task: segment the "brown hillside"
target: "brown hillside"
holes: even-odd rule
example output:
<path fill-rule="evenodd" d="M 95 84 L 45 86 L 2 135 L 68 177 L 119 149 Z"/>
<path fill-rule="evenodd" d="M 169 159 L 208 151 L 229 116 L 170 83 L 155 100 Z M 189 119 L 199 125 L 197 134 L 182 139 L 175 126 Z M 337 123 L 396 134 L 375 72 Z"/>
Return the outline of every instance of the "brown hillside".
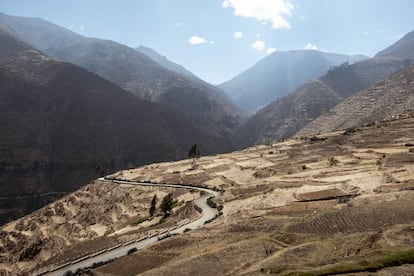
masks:
<path fill-rule="evenodd" d="M 336 106 L 329 112 L 319 117 L 313 121 L 303 129 L 296 134 L 303 135 L 312 133 L 323 132 L 354 127 L 360 126 L 364 124 L 372 123 L 376 121 L 383 120 L 414 109 L 414 66 L 412 65 L 393 74 L 385 80 L 376 86 L 358 93 L 350 97 Z"/>
<path fill-rule="evenodd" d="M 414 242 L 413 226 L 414 211 L 414 115 L 406 115 L 401 118 L 361 128 L 354 132 L 341 131 L 249 148 L 242 151 L 199 158 L 197 169 L 192 169 L 191 160 L 160 163 L 116 173 L 111 177 L 134 180 L 149 180 L 155 182 L 202 184 L 223 189 L 223 193 L 214 200 L 224 206 L 223 215 L 203 228 L 164 240 L 150 247 L 93 270 L 98 275 L 128 275 L 141 273 L 145 275 L 259 275 L 263 272 L 286 275 L 312 271 L 317 275 L 329 275 L 346 272 L 383 270 L 397 274 L 412 270 L 412 258 Z M 127 239 L 130 231 L 151 231 L 147 224 L 132 218 L 146 211 L 154 189 L 96 182 L 30 215 L 2 227 L 0 234 L 1 269 L 8 271 L 28 271 L 43 262 L 51 264 L 99 248 L 114 238 L 110 233 L 118 230 L 116 239 Z M 175 196 L 184 201 L 191 200 L 191 192 Z M 183 211 L 177 210 L 171 218 L 178 221 Z M 108 210 L 99 214 L 95 210 Z"/>
<path fill-rule="evenodd" d="M 402 68 L 405 64 L 405 60 L 395 59 L 385 59 L 379 58 L 362 61 L 351 65 L 345 64 L 332 69 L 325 75 L 316 80 L 311 81 L 284 97 L 268 105 L 246 121 L 242 126 L 235 131 L 232 138 L 237 148 L 242 148 L 256 144 L 264 143 L 268 143 L 276 140 L 289 138 L 316 118 L 325 113 L 348 97 L 362 90 L 374 85 L 392 73 Z"/>
<path fill-rule="evenodd" d="M 407 66 L 414 61 L 414 56 L 411 50 L 414 46 L 413 33 L 409 33 L 400 40 L 373 58 L 352 64 L 345 63 L 339 66 L 332 68 L 323 76 L 316 80 L 311 81 L 296 90 L 291 92 L 286 96 L 270 104 L 249 119 L 240 127 L 236 130 L 232 136 L 235 146 L 239 148 L 244 148 L 255 144 L 268 143 L 273 141 L 290 137 L 318 117 L 325 114 L 332 108 L 344 100 L 358 92 L 369 88 L 375 85 L 393 73 Z"/>

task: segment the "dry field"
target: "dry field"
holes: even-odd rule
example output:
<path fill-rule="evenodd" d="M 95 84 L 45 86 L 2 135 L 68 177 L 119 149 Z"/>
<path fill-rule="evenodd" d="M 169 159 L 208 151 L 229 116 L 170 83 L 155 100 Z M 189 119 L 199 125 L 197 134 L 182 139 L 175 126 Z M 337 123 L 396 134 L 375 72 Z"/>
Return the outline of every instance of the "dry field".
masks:
<path fill-rule="evenodd" d="M 253 147 L 239 152 L 203 157 L 197 160 L 198 168 L 191 168 L 191 160 L 153 164 L 131 170 L 121 171 L 111 176 L 115 178 L 160 183 L 187 183 L 219 188 L 224 192 L 214 200 L 224 206 L 223 215 L 200 229 L 166 239 L 153 246 L 87 272 L 91 275 L 258 275 L 265 273 L 280 275 L 328 275 L 349 273 L 349 275 L 412 275 L 414 270 L 414 139 L 414 117 L 407 116 L 397 120 L 377 123 L 369 126 L 308 137 L 301 137 L 278 143 Z M 154 192 L 161 196 L 174 190 L 111 185 L 95 182 L 51 205 L 3 227 L 0 231 L 2 268 L 6 270 L 29 269 L 43 262 L 53 263 L 56 258 L 66 258 L 111 242 L 149 231 L 155 227 L 146 222 L 140 222 L 139 218 L 147 215 L 150 201 Z M 175 215 L 161 226 L 171 225 L 194 214 L 190 201 L 200 195 L 196 193 L 176 191 L 174 197 L 186 203 L 175 209 Z M 30 249 L 29 260 L 21 256 Z M 14 266 L 10 263 L 23 259 Z M 32 246 L 37 240 L 39 246 Z"/>

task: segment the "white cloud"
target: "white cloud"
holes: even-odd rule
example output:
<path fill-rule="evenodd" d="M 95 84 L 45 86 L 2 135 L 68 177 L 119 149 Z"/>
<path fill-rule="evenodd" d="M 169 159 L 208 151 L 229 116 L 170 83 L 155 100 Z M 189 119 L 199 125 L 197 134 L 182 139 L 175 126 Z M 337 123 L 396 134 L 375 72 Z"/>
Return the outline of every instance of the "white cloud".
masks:
<path fill-rule="evenodd" d="M 305 19 L 305 16 L 301 15 L 303 16 L 300 16 L 300 19 L 303 20 Z"/>
<path fill-rule="evenodd" d="M 276 48 L 268 48 L 266 52 L 267 54 L 271 54 L 277 51 Z"/>
<path fill-rule="evenodd" d="M 257 40 L 259 41 L 255 41 L 251 46 L 251 47 L 259 52 L 262 52 L 264 50 L 265 46 L 265 42 L 261 41 Z"/>
<path fill-rule="evenodd" d="M 232 35 L 237 39 L 239 39 L 243 37 L 243 33 L 241 32 L 236 32 Z"/>
<path fill-rule="evenodd" d="M 235 11 L 234 10 L 234 15 L 249 18 L 253 18 L 263 23 L 271 23 L 273 29 L 282 29 L 280 28 L 289 29 L 291 27 L 289 23 L 285 18 L 287 16 L 291 16 L 294 8 L 294 5 L 289 2 L 289 0 L 224 0 L 222 6 L 225 8 L 229 7 L 233 7 Z"/>
<path fill-rule="evenodd" d="M 85 27 L 81 25 L 80 27 L 79 25 L 79 29 L 83 31 L 85 28 Z"/>
<path fill-rule="evenodd" d="M 322 50 L 320 49 L 315 45 L 311 43 L 309 43 L 305 45 L 305 49 L 308 50 Z"/>
<path fill-rule="evenodd" d="M 182 22 L 175 22 L 174 25 L 176 27 L 182 27 L 186 25 L 186 23 Z"/>
<path fill-rule="evenodd" d="M 197 36 L 192 36 L 188 41 L 190 44 L 195 45 L 207 43 L 207 40 L 205 38 Z"/>

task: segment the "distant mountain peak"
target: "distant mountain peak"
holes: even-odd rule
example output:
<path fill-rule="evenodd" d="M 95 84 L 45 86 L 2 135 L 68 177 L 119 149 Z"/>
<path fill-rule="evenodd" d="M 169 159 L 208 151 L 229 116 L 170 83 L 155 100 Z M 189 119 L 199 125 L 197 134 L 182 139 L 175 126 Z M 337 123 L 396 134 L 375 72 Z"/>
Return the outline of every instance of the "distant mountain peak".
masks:
<path fill-rule="evenodd" d="M 330 67 L 335 66 L 347 61 L 352 63 L 367 58 L 364 56 L 358 55 L 352 56 L 323 52 L 315 50 L 293 50 L 289 51 L 276 52 L 266 57 L 259 61 L 253 66 L 232 79 L 218 86 L 228 94 L 228 96 L 240 106 L 252 112 L 258 111 L 258 109 L 283 96 L 310 80 L 318 77 L 324 74 Z"/>

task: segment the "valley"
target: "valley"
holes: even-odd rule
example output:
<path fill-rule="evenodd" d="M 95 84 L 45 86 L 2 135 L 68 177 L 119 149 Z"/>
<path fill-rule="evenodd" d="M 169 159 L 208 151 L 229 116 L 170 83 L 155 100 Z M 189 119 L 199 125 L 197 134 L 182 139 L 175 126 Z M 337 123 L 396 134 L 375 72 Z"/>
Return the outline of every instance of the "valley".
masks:
<path fill-rule="evenodd" d="M 414 32 L 410 27 L 412 3 L 402 0 L 398 4 L 368 0 L 354 4 L 330 1 L 312 5 L 305 1 L 186 1 L 133 1 L 116 5 L 110 1 L 38 1 L 34 4 L 17 0 L 0 3 L 0 275 L 87 275 L 92 276 L 127 275 L 292 275 L 315 276 L 330 275 L 377 276 L 414 275 Z"/>

